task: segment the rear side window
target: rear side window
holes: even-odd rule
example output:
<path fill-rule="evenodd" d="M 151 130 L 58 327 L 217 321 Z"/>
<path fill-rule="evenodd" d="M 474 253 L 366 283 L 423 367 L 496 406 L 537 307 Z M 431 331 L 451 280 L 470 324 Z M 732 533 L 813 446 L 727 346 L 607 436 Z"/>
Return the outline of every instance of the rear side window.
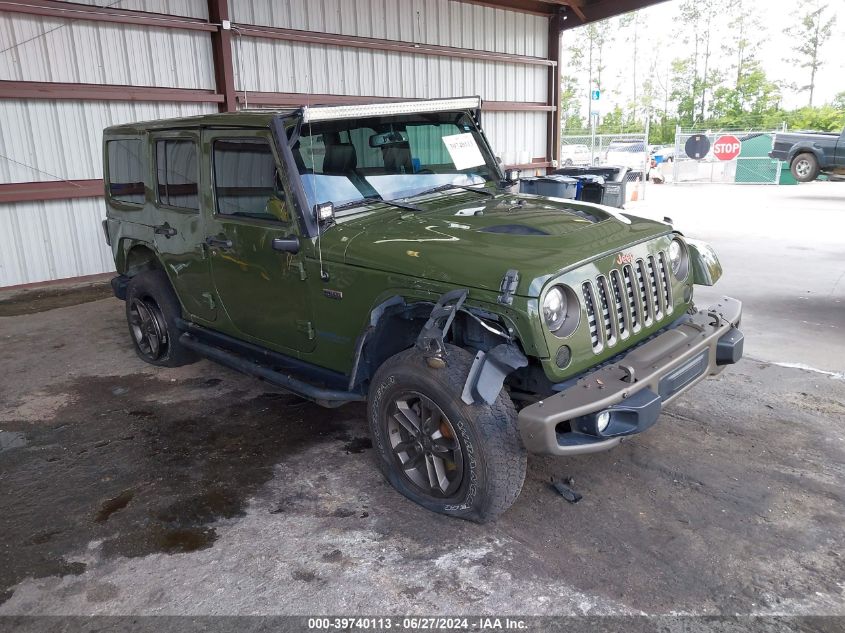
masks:
<path fill-rule="evenodd" d="M 145 201 L 145 187 L 144 178 L 146 162 L 144 158 L 142 139 L 125 139 L 121 140 L 108 141 L 106 147 L 108 160 L 109 194 L 112 199 L 128 203 L 142 205 Z"/>
<path fill-rule="evenodd" d="M 161 140 L 156 142 L 157 186 L 159 202 L 163 205 L 182 209 L 198 210 L 198 182 L 197 148 L 195 142 L 190 140 Z"/>
<path fill-rule="evenodd" d="M 213 144 L 213 156 L 215 191 L 218 214 L 279 221 L 288 220 L 282 188 L 277 176 L 275 160 L 269 143 L 265 139 L 246 138 L 216 139 Z"/>

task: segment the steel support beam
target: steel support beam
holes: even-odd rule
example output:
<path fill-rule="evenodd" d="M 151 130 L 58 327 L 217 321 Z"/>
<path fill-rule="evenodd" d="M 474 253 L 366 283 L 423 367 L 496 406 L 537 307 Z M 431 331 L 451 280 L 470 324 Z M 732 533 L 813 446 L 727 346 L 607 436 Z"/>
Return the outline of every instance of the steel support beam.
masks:
<path fill-rule="evenodd" d="M 213 59 L 217 92 L 223 96 L 223 101 L 218 108 L 222 112 L 232 112 L 237 110 L 237 101 L 235 93 L 234 73 L 232 57 L 232 32 L 229 17 L 228 0 L 208 0 L 209 19 L 222 26 L 212 34 L 212 45 Z"/>
<path fill-rule="evenodd" d="M 26 99 L 122 101 L 171 102 L 199 102 L 220 103 L 224 102 L 224 97 L 211 90 L 118 85 L 87 84 L 48 82 L 0 81 L 0 99 Z"/>
<path fill-rule="evenodd" d="M 246 101 L 252 106 L 275 107 L 297 107 L 307 104 L 318 105 L 348 105 L 400 101 L 412 101 L 416 99 L 393 97 L 322 94 L 260 92 L 247 92 Z M 520 102 L 482 101 L 482 110 L 494 112 L 515 111 L 527 111 L 552 112 L 552 106 L 541 102 Z M 243 102 L 244 98 L 243 94 L 239 92 L 237 98 L 239 102 Z"/>
<path fill-rule="evenodd" d="M 456 58 L 463 58 L 486 61 L 520 64 L 553 65 L 555 62 L 547 58 L 479 50 L 374 38 L 261 26 L 248 24 L 233 24 L 232 28 L 245 37 L 263 38 L 331 46 L 369 49 L 383 51 Z"/>
<path fill-rule="evenodd" d="M 561 130 L 560 91 L 561 35 L 565 21 L 564 16 L 564 8 L 558 7 L 557 13 L 549 19 L 548 50 L 549 59 L 556 64 L 549 69 L 548 94 L 548 102 L 552 109 L 549 114 L 547 140 L 547 156 L 550 161 L 559 161 L 560 156 Z"/>
<path fill-rule="evenodd" d="M 5 184 L 0 184 L 0 203 L 10 203 L 47 200 L 69 199 L 95 197 L 100 197 L 104 195 L 104 184 L 102 179 L 93 179 L 91 180 L 78 180 L 35 182 L 24 182 Z"/>
<path fill-rule="evenodd" d="M 53 0 L 0 0 L 0 12 L 21 13 L 46 17 L 148 26 L 206 31 L 212 32 L 217 30 L 217 26 L 205 20 L 188 17 L 72 3 Z"/>

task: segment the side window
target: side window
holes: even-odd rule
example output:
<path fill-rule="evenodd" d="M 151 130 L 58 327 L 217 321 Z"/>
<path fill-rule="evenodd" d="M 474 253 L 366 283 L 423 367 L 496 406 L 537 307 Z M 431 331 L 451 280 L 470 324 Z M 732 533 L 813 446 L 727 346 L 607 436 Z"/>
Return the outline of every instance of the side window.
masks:
<path fill-rule="evenodd" d="M 238 216 L 286 222 L 290 220 L 282 186 L 277 173 L 276 163 L 269 143 L 265 139 L 245 138 L 216 139 L 213 143 L 213 162 L 216 208 L 217 213 L 223 215 Z"/>
<path fill-rule="evenodd" d="M 198 177 L 197 154 L 197 147 L 195 142 L 191 140 L 168 140 L 156 141 L 157 188 L 159 200 L 161 204 L 172 207 L 194 210 L 199 210 L 197 175 Z"/>
<path fill-rule="evenodd" d="M 141 205 L 145 203 L 145 189 L 144 176 L 145 172 L 144 145 L 141 139 L 127 139 L 123 140 L 107 141 L 106 148 L 108 160 L 109 194 L 111 198 L 124 202 Z"/>

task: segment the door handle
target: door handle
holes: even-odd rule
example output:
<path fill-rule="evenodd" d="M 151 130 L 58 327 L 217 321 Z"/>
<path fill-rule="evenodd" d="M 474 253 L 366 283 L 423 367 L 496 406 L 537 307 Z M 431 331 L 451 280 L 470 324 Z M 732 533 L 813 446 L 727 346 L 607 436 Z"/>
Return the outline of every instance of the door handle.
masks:
<path fill-rule="evenodd" d="M 223 250 L 230 249 L 233 247 L 232 241 L 225 238 L 210 236 L 206 238 L 205 242 L 209 247 L 218 248 Z"/>
<path fill-rule="evenodd" d="M 166 221 L 163 225 L 157 226 L 154 229 L 154 233 L 158 235 L 163 235 L 164 237 L 169 239 L 177 234 L 177 230 L 169 225 Z"/>

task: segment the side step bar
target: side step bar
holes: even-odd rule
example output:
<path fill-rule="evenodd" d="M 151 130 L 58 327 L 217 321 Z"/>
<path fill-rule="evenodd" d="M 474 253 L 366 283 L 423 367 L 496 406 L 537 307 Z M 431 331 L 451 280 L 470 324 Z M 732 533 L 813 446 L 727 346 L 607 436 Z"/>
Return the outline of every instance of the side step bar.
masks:
<path fill-rule="evenodd" d="M 272 369 L 231 352 L 202 342 L 188 333 L 183 333 L 179 340 L 181 344 L 202 356 L 242 373 L 261 378 L 274 385 L 307 399 L 311 400 L 324 407 L 334 408 L 350 402 L 365 401 L 367 397 L 358 393 L 320 388 Z"/>

